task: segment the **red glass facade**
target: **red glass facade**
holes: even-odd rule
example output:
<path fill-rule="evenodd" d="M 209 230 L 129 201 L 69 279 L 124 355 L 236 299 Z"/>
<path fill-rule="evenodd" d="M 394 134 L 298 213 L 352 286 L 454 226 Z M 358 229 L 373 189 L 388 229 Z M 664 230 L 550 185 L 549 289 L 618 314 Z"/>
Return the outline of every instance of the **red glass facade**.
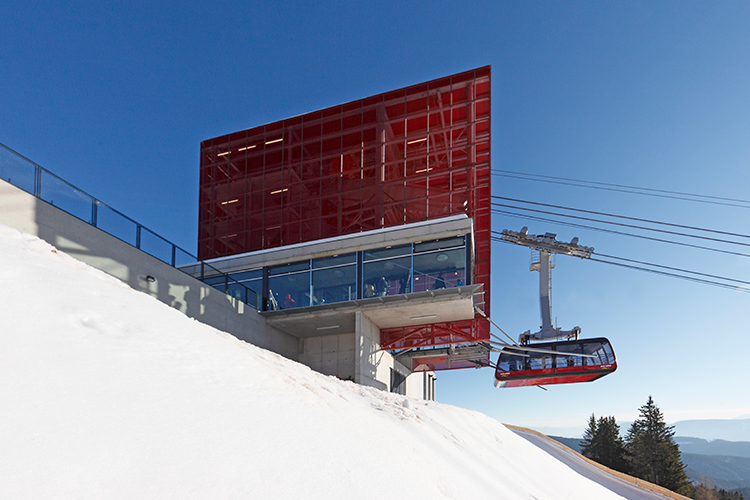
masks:
<path fill-rule="evenodd" d="M 474 256 L 473 283 L 484 283 L 485 303 L 489 301 L 490 240 L 490 67 L 487 66 L 201 142 L 199 230 L 198 255 L 201 260 L 243 253 L 465 213 L 474 220 Z M 458 328 L 427 326 L 421 334 L 400 329 L 383 330 L 380 337 L 385 348 L 441 345 L 489 339 L 489 330 L 483 319 L 476 319 Z"/>

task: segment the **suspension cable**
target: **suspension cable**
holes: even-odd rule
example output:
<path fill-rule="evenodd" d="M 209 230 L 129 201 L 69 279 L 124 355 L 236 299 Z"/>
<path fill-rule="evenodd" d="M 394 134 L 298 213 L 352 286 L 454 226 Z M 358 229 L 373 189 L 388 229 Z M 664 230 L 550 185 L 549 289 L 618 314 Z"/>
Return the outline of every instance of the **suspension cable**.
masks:
<path fill-rule="evenodd" d="M 567 214 L 553 212 L 498 203 L 492 203 L 492 206 L 496 206 L 518 210 L 522 210 L 531 212 L 564 217 L 591 222 L 599 223 L 631 228 L 685 237 L 712 241 L 742 246 L 750 246 L 750 244 L 729 240 L 695 235 L 673 231 L 645 227 L 636 225 L 603 220 Z"/>
<path fill-rule="evenodd" d="M 741 199 L 714 196 L 691 193 L 609 183 L 591 181 L 568 178 L 526 173 L 504 170 L 492 169 L 492 176 L 504 177 L 530 181 L 541 182 L 617 192 L 680 200 L 742 208 L 750 208 L 750 201 Z"/>
<path fill-rule="evenodd" d="M 664 222 L 647 219 L 620 215 L 597 211 L 568 207 L 557 205 L 511 198 L 496 196 L 493 195 L 492 198 L 515 202 L 564 210 L 584 213 L 628 220 L 666 226 L 725 235 L 743 238 L 750 238 L 750 235 L 710 229 L 693 226 Z"/>
<path fill-rule="evenodd" d="M 745 257 L 750 257 L 750 254 L 700 245 L 653 237 L 620 231 L 564 221 L 526 214 L 521 214 L 497 209 L 493 209 L 492 213 L 500 215 L 504 215 L 529 220 L 548 222 L 600 232 L 625 236 L 663 243 L 710 251 L 727 254 Z"/>

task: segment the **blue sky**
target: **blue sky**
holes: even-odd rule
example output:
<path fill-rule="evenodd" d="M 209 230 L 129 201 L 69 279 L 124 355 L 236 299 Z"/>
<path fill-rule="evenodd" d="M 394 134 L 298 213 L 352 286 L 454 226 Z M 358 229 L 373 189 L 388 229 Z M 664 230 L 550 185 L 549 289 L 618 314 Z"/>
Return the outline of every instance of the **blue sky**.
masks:
<path fill-rule="evenodd" d="M 0 141 L 190 251 L 195 249 L 197 231 L 198 155 L 201 140 L 487 64 L 493 67 L 492 165 L 498 169 L 744 199 L 750 198 L 750 10 L 748 2 L 460 2 L 206 2 L 124 2 L 116 4 L 30 1 L 5 9 L 0 21 Z M 585 337 L 608 336 L 621 364 L 616 373 L 594 383 L 536 389 L 494 390 L 489 369 L 438 373 L 438 400 L 479 410 L 505 422 L 542 428 L 583 427 L 590 412 L 631 421 L 651 394 L 669 422 L 691 418 L 733 418 L 750 413 L 746 371 L 749 294 L 561 256 L 553 273 L 553 316 L 564 329 L 579 325 Z M 495 176 L 492 191 L 496 195 L 749 234 L 748 209 L 695 203 Z M 601 253 L 750 280 L 750 259 L 498 215 L 493 217 L 493 230 L 529 228 L 532 233 L 554 232 L 567 241 L 574 236 Z M 528 271 L 529 251 L 498 243 L 493 248 L 491 317 L 511 335 L 539 328 L 538 276 Z"/>

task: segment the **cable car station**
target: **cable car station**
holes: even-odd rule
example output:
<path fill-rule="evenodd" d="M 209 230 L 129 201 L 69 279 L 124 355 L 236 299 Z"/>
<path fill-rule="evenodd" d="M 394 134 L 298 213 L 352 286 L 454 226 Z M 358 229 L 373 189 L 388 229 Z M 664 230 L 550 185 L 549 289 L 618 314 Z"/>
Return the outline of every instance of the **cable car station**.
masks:
<path fill-rule="evenodd" d="M 580 327 L 564 330 L 552 326 L 550 308 L 551 256 L 557 254 L 589 258 L 594 249 L 557 240 L 554 234 L 530 236 L 527 229 L 503 232 L 503 240 L 530 248 L 538 255 L 530 270 L 540 272 L 541 329 L 508 342 L 494 340 L 489 316 L 491 225 L 490 115 L 491 68 L 487 66 L 206 140 L 201 143 L 198 253 L 196 257 L 7 148 L 0 152 L 8 157 L 6 164 L 27 167 L 28 172 L 9 172 L 0 183 L 3 202 L 13 210 L 0 210 L 0 222 L 39 236 L 67 252 L 196 319 L 322 372 L 371 387 L 434 400 L 436 371 L 494 366 L 496 387 L 514 387 L 591 381 L 614 371 L 617 365 L 611 345 L 605 338 L 579 339 Z M 63 195 L 40 205 L 47 184 L 68 186 L 70 204 Z M 496 364 L 489 357 L 499 351 Z"/>

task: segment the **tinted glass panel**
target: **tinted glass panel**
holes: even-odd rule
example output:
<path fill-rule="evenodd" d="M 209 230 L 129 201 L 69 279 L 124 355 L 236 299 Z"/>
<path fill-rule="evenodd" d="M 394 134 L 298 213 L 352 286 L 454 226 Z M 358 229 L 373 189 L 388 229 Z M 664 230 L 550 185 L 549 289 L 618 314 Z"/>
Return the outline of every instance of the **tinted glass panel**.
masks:
<path fill-rule="evenodd" d="M 503 352 L 500 356 L 498 362 L 498 366 L 500 371 L 509 372 L 514 372 L 523 370 L 524 364 L 525 356 L 518 355 L 514 354 L 510 354 Z"/>
<path fill-rule="evenodd" d="M 277 276 L 269 277 L 269 309 L 288 309 L 300 307 L 305 307 L 311 305 L 310 284 L 310 272 L 300 272 Z"/>
<path fill-rule="evenodd" d="M 230 277 L 239 282 L 243 282 L 251 280 L 260 279 L 262 278 L 262 269 L 246 271 L 235 273 L 231 273 Z"/>
<path fill-rule="evenodd" d="M 357 268 L 355 264 L 348 265 L 316 270 L 312 272 L 312 287 L 313 291 L 312 300 L 312 305 L 320 305 L 328 303 L 347 301 L 356 299 L 357 290 L 356 273 Z"/>
<path fill-rule="evenodd" d="M 411 252 L 411 245 L 404 245 L 402 246 L 394 247 L 382 249 L 372 250 L 364 252 L 364 260 L 367 261 L 405 255 L 409 255 Z"/>
<path fill-rule="evenodd" d="M 611 363 L 612 359 L 610 358 L 611 348 L 608 343 L 598 342 L 587 342 L 584 346 L 584 353 L 596 356 L 595 358 L 589 358 L 586 360 L 586 364 L 604 364 Z M 605 349 L 605 346 L 610 349 Z"/>
<path fill-rule="evenodd" d="M 364 264 L 363 273 L 363 298 L 378 296 L 394 295 L 410 292 L 412 275 L 411 270 L 411 256 L 375 261 Z"/>
<path fill-rule="evenodd" d="M 426 242 L 418 243 L 414 245 L 414 254 L 428 251 L 460 247 L 464 246 L 464 236 L 458 237 Z"/>
<path fill-rule="evenodd" d="M 572 354 L 582 354 L 583 352 L 581 345 L 577 343 L 574 344 L 561 345 L 555 346 L 558 353 L 556 357 L 556 368 L 577 367 L 582 367 L 582 357 Z"/>
<path fill-rule="evenodd" d="M 356 264 L 356 253 L 352 253 L 350 254 L 342 255 L 318 259 L 313 259 L 312 264 L 313 269 L 317 269 L 336 266 L 347 264 Z"/>
<path fill-rule="evenodd" d="M 464 247 L 460 247 L 451 250 L 435 251 L 414 256 L 414 292 L 461 286 L 465 285 L 465 265 L 466 259 Z"/>
<path fill-rule="evenodd" d="M 286 264 L 272 267 L 268 270 L 270 275 L 277 275 L 292 272 L 304 270 L 308 270 L 310 265 L 309 261 L 299 262 Z"/>

